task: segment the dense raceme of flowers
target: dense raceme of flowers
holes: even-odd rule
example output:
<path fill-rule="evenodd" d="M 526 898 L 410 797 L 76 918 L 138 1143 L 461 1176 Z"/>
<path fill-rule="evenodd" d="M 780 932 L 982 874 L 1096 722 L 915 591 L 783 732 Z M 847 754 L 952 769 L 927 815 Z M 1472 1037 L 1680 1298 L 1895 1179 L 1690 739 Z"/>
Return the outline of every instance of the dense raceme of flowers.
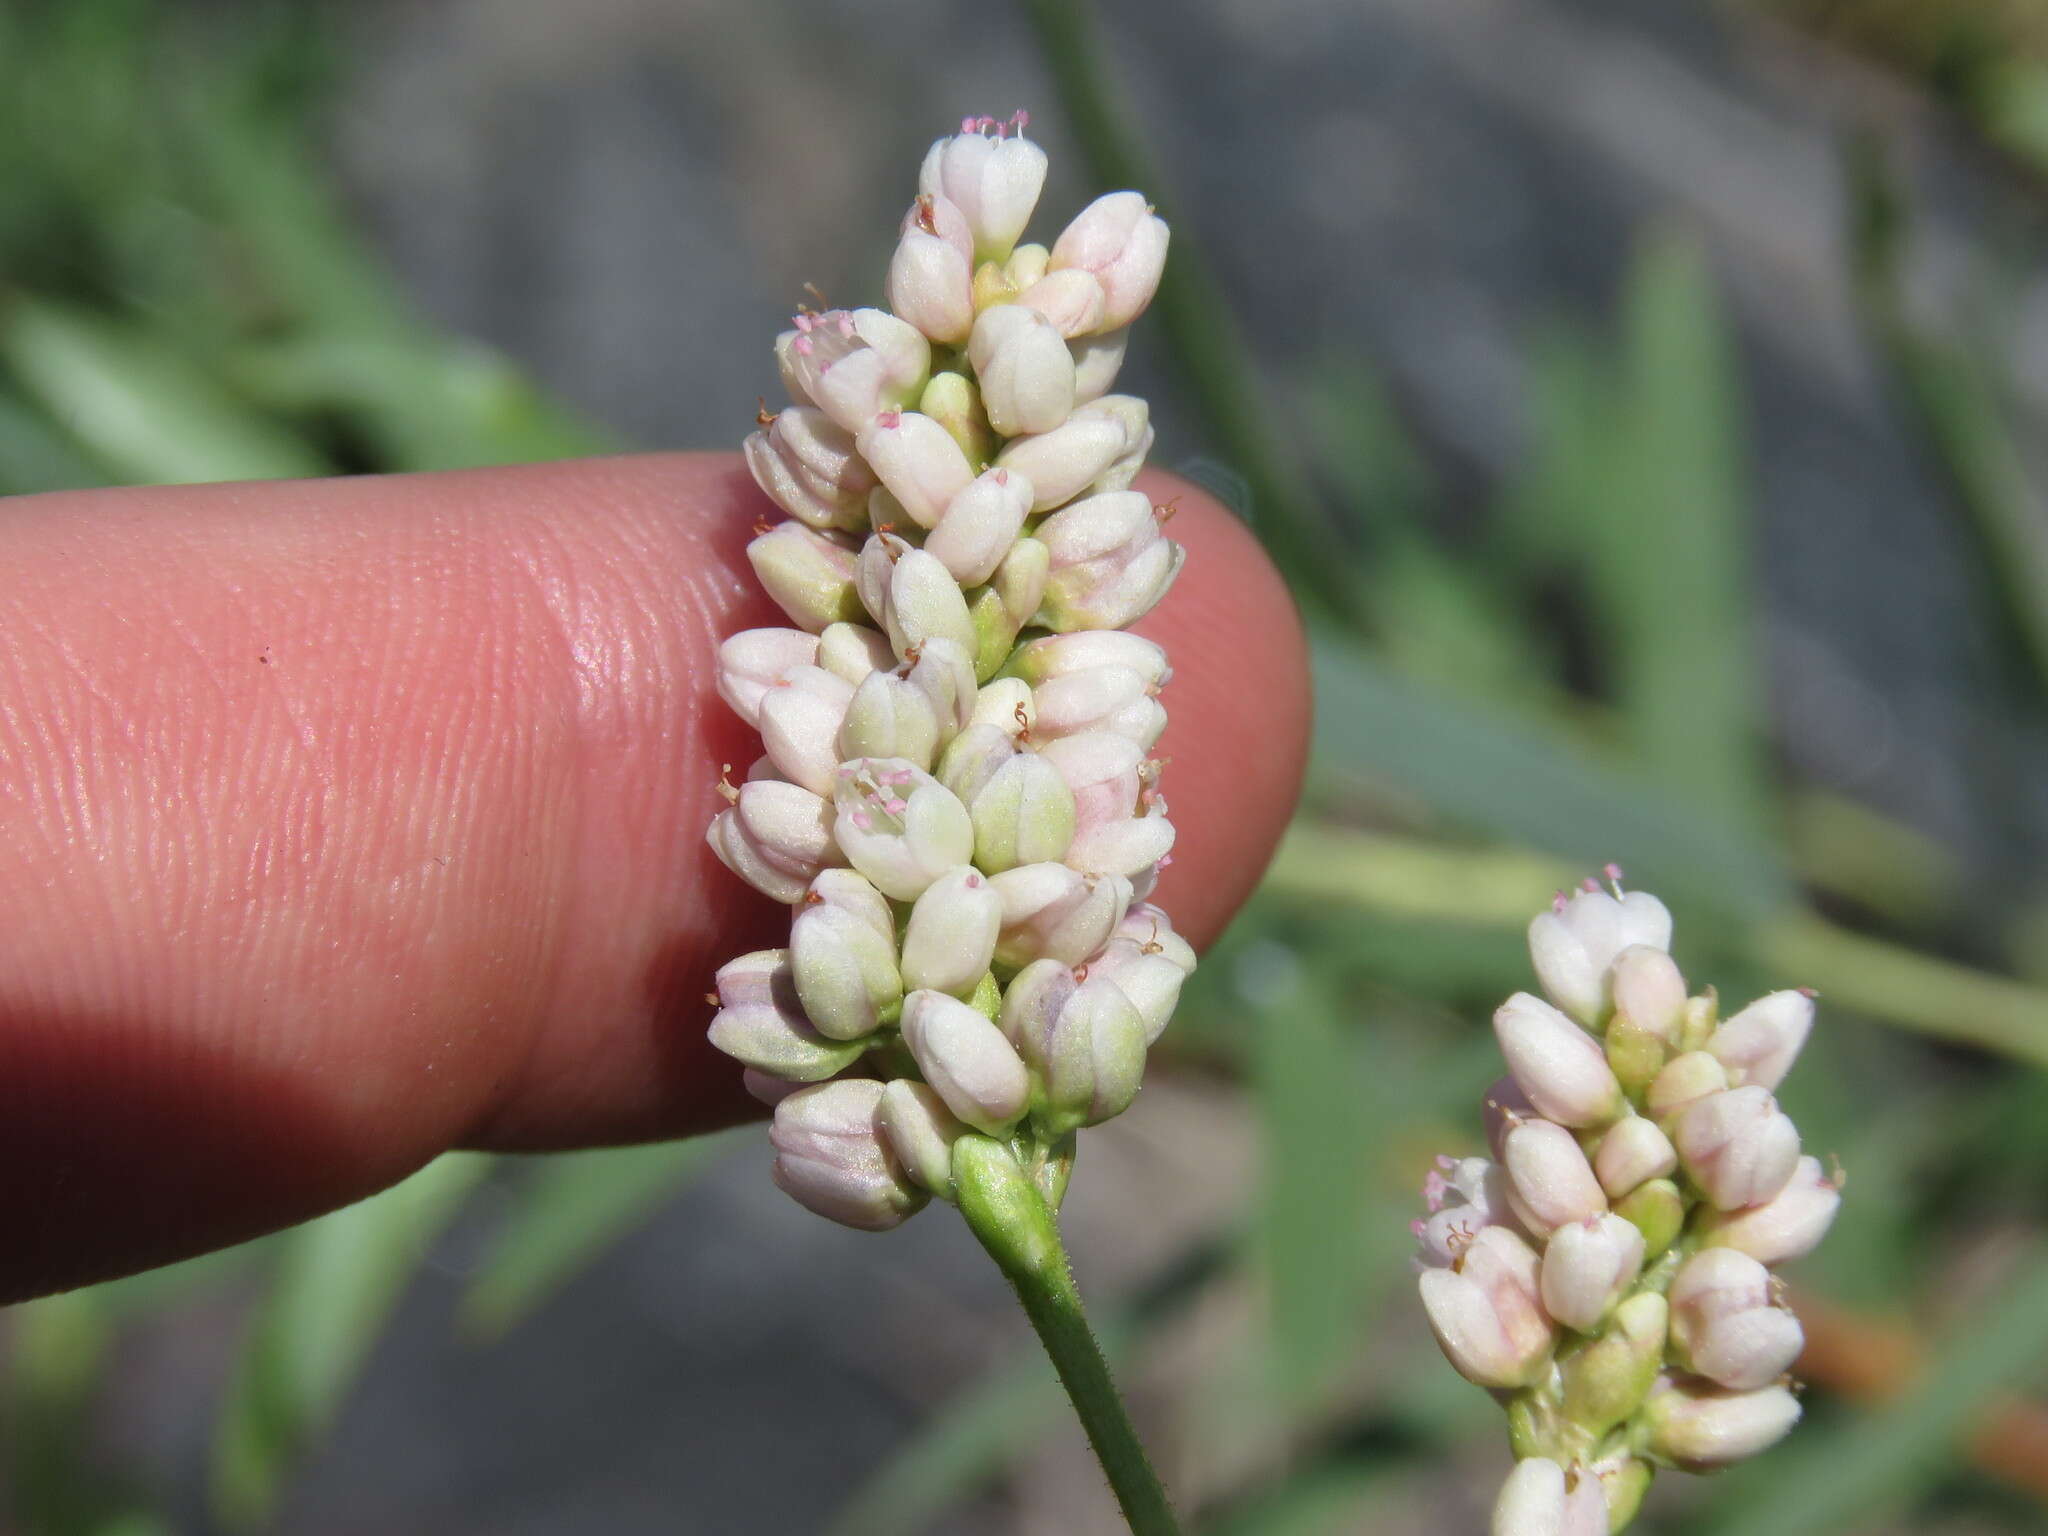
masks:
<path fill-rule="evenodd" d="M 1167 513 L 1130 488 L 1153 438 L 1144 401 L 1112 392 L 1130 324 L 1152 298 L 1164 263 L 1168 231 L 1137 192 L 1115 192 L 1088 206 L 1049 248 L 1020 241 L 1047 167 L 1020 114 L 1008 123 L 972 118 L 929 150 L 887 274 L 888 308 L 800 313 L 774 348 L 791 401 L 744 445 L 754 479 L 789 519 L 760 533 L 748 550 L 755 572 L 794 626 L 734 634 L 720 650 L 720 694 L 762 736 L 764 749 L 708 832 L 712 848 L 743 880 L 794 910 L 787 946 L 737 957 L 720 970 L 712 1042 L 744 1065 L 750 1090 L 774 1107 L 775 1181 L 810 1210 L 857 1228 L 886 1229 L 955 1189 L 954 1144 L 974 1134 L 1005 1145 L 1053 1206 L 1063 1191 L 1076 1130 L 1120 1114 L 1138 1091 L 1147 1049 L 1166 1025 L 1194 955 L 1147 898 L 1175 838 L 1150 750 L 1166 725 L 1158 695 L 1171 674 L 1161 647 L 1124 631 L 1163 597 L 1183 559 L 1161 530 Z"/>
<path fill-rule="evenodd" d="M 1774 1098 L 1813 1025 L 1814 1001 L 1808 991 L 1775 992 L 1722 1019 L 1713 989 L 1692 997 L 1670 953 L 1671 915 L 1653 895 L 1623 889 L 1610 867 L 1611 892 L 1591 881 L 1530 925 L 1533 964 L 1548 1000 L 1517 993 L 1495 1015 L 1495 1031 L 1509 1069 L 1483 1102 L 1491 1158 L 1441 1159 L 1424 1187 L 1428 1216 L 1417 1221 L 1421 1295 L 1431 1328 L 1454 1367 L 1505 1403 L 1517 1464 L 1495 1507 L 1494 1536 L 1604 1536 L 1632 1519 L 1657 1467 L 1710 1470 L 1763 1451 L 1789 1431 L 1801 1413 L 1788 1375 L 1804 1340 L 1770 1270 L 1818 1245 L 1839 1208 L 1839 1180 L 1828 1178 Z"/>

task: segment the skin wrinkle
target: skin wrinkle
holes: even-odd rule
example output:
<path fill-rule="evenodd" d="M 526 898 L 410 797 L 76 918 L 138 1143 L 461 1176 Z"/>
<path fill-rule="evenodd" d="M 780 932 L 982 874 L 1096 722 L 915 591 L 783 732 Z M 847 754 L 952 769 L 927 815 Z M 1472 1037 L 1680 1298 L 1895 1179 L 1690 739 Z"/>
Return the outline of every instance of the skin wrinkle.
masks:
<path fill-rule="evenodd" d="M 427 476 L 53 495 L 0 502 L 0 547 L 16 576 L 0 599 L 0 763 L 0 1101 L 0 1151 L 29 1177 L 1 1183 L 0 1297 L 26 1294 L 251 1235 L 374 1191 L 452 1144 L 528 1150 L 602 1144 L 701 1130 L 756 1111 L 704 1038 L 711 970 L 734 953 L 783 941 L 788 913 L 743 887 L 704 845 L 721 762 L 743 775 L 759 746 L 714 693 L 714 646 L 735 629 L 784 621 L 751 584 L 743 549 L 766 505 L 731 456 L 666 455 Z M 1143 626 L 1174 650 L 1166 792 L 1184 837 L 1160 896 L 1196 943 L 1211 938 L 1268 858 L 1300 774 L 1306 687 L 1300 634 L 1282 591 L 1249 535 L 1192 490 L 1151 476 L 1155 496 L 1179 495 L 1191 564 L 1173 598 Z M 141 758 L 116 743 L 52 649 L 17 617 L 59 634 L 139 732 Z M 145 645 L 168 609 L 196 643 Z M 307 726 L 328 775 L 306 770 Z"/>

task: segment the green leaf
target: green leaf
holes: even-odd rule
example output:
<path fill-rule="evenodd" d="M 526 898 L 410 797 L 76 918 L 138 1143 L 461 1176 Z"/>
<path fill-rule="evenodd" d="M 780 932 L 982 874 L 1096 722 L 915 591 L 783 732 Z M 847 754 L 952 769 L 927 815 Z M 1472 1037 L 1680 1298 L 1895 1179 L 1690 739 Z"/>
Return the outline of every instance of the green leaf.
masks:
<path fill-rule="evenodd" d="M 658 1207 L 695 1181 L 732 1142 L 728 1136 L 553 1156 L 533 1163 L 491 1250 L 460 1303 L 459 1319 L 465 1330 L 478 1337 L 498 1336 L 526 1318 L 574 1275 Z"/>
<path fill-rule="evenodd" d="M 490 1157 L 450 1153 L 390 1190 L 293 1230 L 280 1239 L 276 1277 L 255 1318 L 215 1430 L 212 1476 L 214 1506 L 223 1524 L 239 1530 L 265 1522 L 293 1465 L 329 1424 L 428 1248 L 491 1165 Z"/>
<path fill-rule="evenodd" d="M 227 393 L 214 379 L 144 333 L 68 307 L 19 296 L 0 309 L 0 359 L 26 391 L 118 480 L 151 484 L 310 476 L 328 472 L 329 465 L 291 433 Z"/>
<path fill-rule="evenodd" d="M 1826 1536 L 1832 1532 L 1875 1529 L 1884 1517 L 1950 1472 L 1960 1442 L 1976 1427 L 1984 1410 L 2002 1393 L 2026 1380 L 2048 1356 L 2048 1245 L 2036 1244 L 2027 1252 L 2001 1297 L 1972 1309 L 1930 1355 L 1930 1373 L 1888 1409 L 1795 1437 L 1740 1474 L 1702 1528 L 1711 1536 Z"/>

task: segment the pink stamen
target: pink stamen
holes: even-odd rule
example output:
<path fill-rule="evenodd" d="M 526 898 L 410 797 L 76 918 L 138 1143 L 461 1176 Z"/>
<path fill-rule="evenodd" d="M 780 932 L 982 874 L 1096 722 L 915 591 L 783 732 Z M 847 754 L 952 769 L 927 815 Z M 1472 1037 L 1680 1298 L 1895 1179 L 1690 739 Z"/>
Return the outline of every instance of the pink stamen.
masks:
<path fill-rule="evenodd" d="M 802 355 L 810 355 L 814 350 L 814 345 L 808 335 L 799 335 L 792 345 L 792 350 L 796 353 Z"/>
<path fill-rule="evenodd" d="M 901 413 L 894 411 L 886 411 L 878 414 L 876 421 L 877 425 L 884 429 L 893 430 L 900 426 L 901 418 Z"/>
<path fill-rule="evenodd" d="M 962 118 L 960 130 L 962 134 L 970 134 L 975 132 L 977 127 L 977 120 L 970 115 Z"/>
<path fill-rule="evenodd" d="M 1014 130 L 1021 135 L 1030 122 L 1030 115 L 1028 111 L 1020 108 L 1014 112 L 1011 121 Z"/>
<path fill-rule="evenodd" d="M 892 798 L 884 804 L 884 809 L 889 815 L 900 816 L 907 810 L 907 802 L 897 798 Z"/>
<path fill-rule="evenodd" d="M 1412 1236 L 1420 1241 L 1426 1234 L 1426 1224 L 1421 1218 L 1414 1218 L 1409 1224 L 1409 1230 Z"/>
<path fill-rule="evenodd" d="M 1564 890 L 1560 890 L 1555 893 L 1552 903 L 1552 909 L 1554 913 L 1561 914 L 1565 912 L 1569 905 L 1569 896 Z"/>
<path fill-rule="evenodd" d="M 872 817 L 865 811 L 855 811 L 852 815 L 852 819 L 857 828 L 863 831 L 871 830 L 873 825 Z"/>
<path fill-rule="evenodd" d="M 1588 876 L 1581 883 L 1581 888 L 1588 893 L 1598 894 L 1600 889 L 1598 882 L 1594 877 Z"/>

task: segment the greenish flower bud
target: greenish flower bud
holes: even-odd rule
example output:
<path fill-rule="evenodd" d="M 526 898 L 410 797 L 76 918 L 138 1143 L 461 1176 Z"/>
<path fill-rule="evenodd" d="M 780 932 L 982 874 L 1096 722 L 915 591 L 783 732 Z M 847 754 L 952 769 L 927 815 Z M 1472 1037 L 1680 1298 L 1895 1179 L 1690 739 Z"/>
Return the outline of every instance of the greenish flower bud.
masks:
<path fill-rule="evenodd" d="M 988 464 L 998 445 L 974 381 L 962 373 L 945 371 L 933 374 L 918 404 L 918 411 L 937 422 L 955 442 L 969 464 L 976 467 Z"/>
<path fill-rule="evenodd" d="M 898 1016 L 905 988 L 893 943 L 877 932 L 867 919 L 845 908 L 821 900 L 801 908 L 791 928 L 790 959 L 797 992 L 811 1024 L 822 1036 L 841 1041 L 859 1041 Z"/>
<path fill-rule="evenodd" d="M 885 1085 L 875 1120 L 912 1182 L 942 1199 L 953 1201 L 952 1156 L 954 1143 L 969 1128 L 949 1111 L 937 1093 L 929 1085 L 898 1079 Z"/>
<path fill-rule="evenodd" d="M 866 625 L 851 623 L 836 623 L 827 627 L 819 637 L 815 665 L 857 686 L 874 671 L 895 667 L 896 658 L 885 634 Z"/>
<path fill-rule="evenodd" d="M 924 1076 L 955 1116 L 991 1136 L 1005 1136 L 1026 1110 L 1031 1093 L 1027 1068 L 999 1028 L 975 1008 L 941 992 L 918 989 L 906 998 L 902 1018 L 902 1036 Z"/>
<path fill-rule="evenodd" d="M 927 693 L 893 671 L 874 671 L 853 692 L 836 737 L 836 762 L 859 757 L 899 758 L 913 763 L 921 769 L 930 769 L 940 741 L 940 723 Z"/>
<path fill-rule="evenodd" d="M 1034 752 L 1017 752 L 1000 762 L 968 803 L 975 830 L 976 864 L 993 874 L 1032 863 L 1058 861 L 1065 856 L 1075 834 L 1075 797 L 1057 770 Z"/>
<path fill-rule="evenodd" d="M 814 1082 L 829 1078 L 850 1065 L 866 1049 L 862 1043 L 837 1041 L 820 1033 L 806 1016 L 796 988 L 788 949 L 758 951 L 735 959 L 716 973 L 721 1008 L 708 1031 L 713 1046 L 747 1066 L 787 1081 Z"/>
<path fill-rule="evenodd" d="M 1615 1426 L 1629 1419 L 1642 1405 L 1656 1379 L 1665 1347 L 1668 1313 L 1665 1299 L 1648 1291 L 1631 1297 L 1617 1308 L 1602 1335 L 1561 1362 L 1565 1418 L 1585 1432 L 1587 1443 L 1595 1443 Z"/>
<path fill-rule="evenodd" d="M 901 963 L 904 982 L 912 989 L 929 989 L 964 998 L 971 995 L 990 967 L 1002 915 L 1002 902 L 980 870 L 964 865 L 939 877 L 915 902 L 906 928 Z"/>
<path fill-rule="evenodd" d="M 1048 1022 L 1041 1007 L 1019 1035 L 1016 1045 L 1040 1084 L 1034 1113 L 1046 1136 L 1054 1138 L 1119 1115 L 1134 1099 L 1142 1079 L 1146 1047 L 1145 1023 L 1128 999 L 1111 981 L 1091 979 L 1077 985 Z"/>
<path fill-rule="evenodd" d="M 1684 1200 L 1676 1184 L 1671 1179 L 1659 1178 L 1642 1184 L 1614 1206 L 1615 1212 L 1642 1232 L 1645 1245 L 1645 1264 L 1652 1262 L 1675 1241 L 1683 1227 L 1686 1213 Z"/>
<path fill-rule="evenodd" d="M 859 621 L 864 615 L 855 583 L 856 552 L 839 538 L 792 521 L 782 524 L 750 541 L 747 556 L 764 588 L 797 626 L 816 634 L 835 622 Z"/>

